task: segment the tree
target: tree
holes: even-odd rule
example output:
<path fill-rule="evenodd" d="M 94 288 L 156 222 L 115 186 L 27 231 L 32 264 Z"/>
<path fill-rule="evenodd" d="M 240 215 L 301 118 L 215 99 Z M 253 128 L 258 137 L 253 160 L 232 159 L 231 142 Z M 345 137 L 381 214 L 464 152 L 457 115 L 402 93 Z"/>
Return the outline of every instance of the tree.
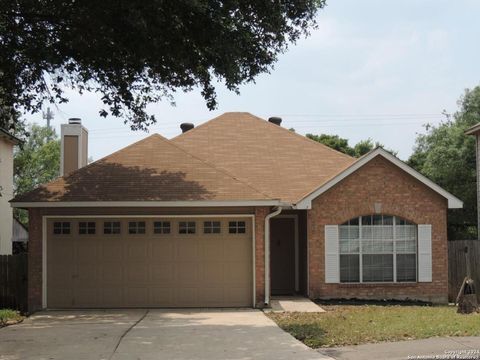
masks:
<path fill-rule="evenodd" d="M 337 135 L 332 135 L 324 134 L 318 135 L 310 134 L 306 134 L 306 137 L 330 147 L 336 150 L 351 156 L 356 157 L 360 157 L 377 147 L 384 147 L 381 143 L 377 142 L 374 143 L 372 139 L 363 140 L 359 142 L 352 148 L 348 143 L 348 139 L 341 138 Z M 398 152 L 391 150 L 385 149 L 394 155 Z"/>
<path fill-rule="evenodd" d="M 122 116 L 132 129 L 142 129 L 155 122 L 155 117 L 146 113 L 146 105 L 165 99 L 172 101 L 175 90 L 189 91 L 199 86 L 209 109 L 214 109 L 217 104 L 214 82 L 224 82 L 229 90 L 239 92 L 239 85 L 253 81 L 257 75 L 270 71 L 278 56 L 300 37 L 309 33 L 309 29 L 316 25 L 316 12 L 325 6 L 325 0 L 260 1 L 248 0 L 215 1 L 211 0 L 186 0 L 171 1 L 157 0 L 101 1 L 19 0 L 2 2 L 0 9 L 0 105 L 12 111 L 0 118 L 0 126 L 4 126 L 12 117 L 14 111 L 38 112 L 45 101 L 61 103 L 67 101 L 64 91 L 65 86 L 82 92 L 89 91 L 101 93 L 104 106 L 100 111 L 101 116 Z"/>
<path fill-rule="evenodd" d="M 480 87 L 476 87 L 472 90 L 466 90 L 458 102 L 459 110 L 452 116 L 446 114 L 446 119 L 437 126 L 427 125 L 425 134 L 421 134 L 417 136 L 415 149 L 408 161 L 410 165 L 445 189 L 464 201 L 464 209 L 449 210 L 448 219 L 448 239 L 477 238 L 476 224 L 477 226 L 476 179 L 475 138 L 464 134 L 465 130 L 474 125 L 480 121 Z"/>
<path fill-rule="evenodd" d="M 50 181 L 59 176 L 60 152 L 60 141 L 54 129 L 33 124 L 28 127 L 29 136 L 25 143 L 18 149 L 14 152 L 14 193 L 19 194 L 27 192 L 34 189 L 39 185 Z M 27 225 L 27 217 L 26 212 L 16 210 L 15 214 L 23 224 Z"/>

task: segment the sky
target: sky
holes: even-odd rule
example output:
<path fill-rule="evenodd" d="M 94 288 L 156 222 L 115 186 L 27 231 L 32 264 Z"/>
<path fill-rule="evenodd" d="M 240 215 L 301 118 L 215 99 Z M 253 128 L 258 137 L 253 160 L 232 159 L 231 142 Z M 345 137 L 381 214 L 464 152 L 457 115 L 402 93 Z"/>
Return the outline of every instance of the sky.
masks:
<path fill-rule="evenodd" d="M 264 118 L 279 116 L 283 119 L 282 126 L 295 129 L 298 133 L 335 134 L 348 139 L 351 145 L 368 138 L 381 143 L 387 148 L 396 150 L 401 159 L 406 160 L 412 152 L 417 134 L 424 133 L 424 124 L 437 124 L 444 119 L 443 110 L 453 114 L 457 109 L 457 101 L 466 88 L 472 88 L 480 84 L 480 20 L 480 0 L 447 0 L 327 0 L 327 6 L 318 13 L 318 29 L 311 31 L 311 37 L 300 40 L 281 56 L 271 73 L 259 76 L 255 83 L 242 86 L 239 95 L 229 91 L 220 84 L 217 88 L 219 105 L 217 110 L 209 112 L 198 89 L 189 93 L 178 93 L 175 97 L 176 106 L 172 107 L 167 101 L 151 105 L 148 109 L 159 121 L 149 129 L 149 134 L 141 131 L 134 132 L 118 118 L 101 118 L 98 113 L 102 105 L 99 95 L 90 93 L 82 95 L 68 90 L 69 103 L 51 107 L 56 116 L 52 122 L 59 133 L 61 123 L 65 123 L 71 117 L 80 117 L 84 125 L 89 131 L 89 156 L 96 160 L 154 133 L 170 138 L 180 134 L 180 122 L 193 122 L 196 126 L 227 111 L 247 111 Z M 40 113 L 26 116 L 29 121 L 45 123 Z"/>

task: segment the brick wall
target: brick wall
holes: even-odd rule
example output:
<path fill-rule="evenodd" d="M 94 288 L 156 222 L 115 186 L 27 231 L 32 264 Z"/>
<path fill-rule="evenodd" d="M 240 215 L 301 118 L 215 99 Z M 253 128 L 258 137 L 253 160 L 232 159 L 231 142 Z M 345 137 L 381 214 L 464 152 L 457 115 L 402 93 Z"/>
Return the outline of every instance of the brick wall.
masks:
<path fill-rule="evenodd" d="M 447 248 L 447 200 L 385 159 L 379 156 L 326 192 L 313 201 L 311 211 L 308 212 L 309 270 L 310 298 L 332 298 L 395 299 L 414 299 L 437 302 L 446 302 L 448 293 Z M 431 283 L 399 284 L 326 284 L 324 270 L 324 226 L 330 224 L 340 224 L 354 217 L 375 213 L 374 209 L 375 203 L 381 204 L 381 213 L 399 216 L 418 224 L 432 224 L 432 272 L 433 278 Z"/>
<path fill-rule="evenodd" d="M 29 209 L 29 232 L 28 255 L 28 311 L 31 313 L 41 309 L 42 307 L 42 217 L 39 209 Z"/>
<path fill-rule="evenodd" d="M 265 217 L 270 213 L 270 209 L 267 207 L 259 207 L 255 209 L 255 270 L 256 302 L 255 306 L 259 308 L 264 308 L 264 300 L 265 293 L 264 289 L 265 283 L 264 279 L 265 275 L 264 266 L 265 263 L 264 258 L 265 254 L 264 249 L 264 237 Z"/>

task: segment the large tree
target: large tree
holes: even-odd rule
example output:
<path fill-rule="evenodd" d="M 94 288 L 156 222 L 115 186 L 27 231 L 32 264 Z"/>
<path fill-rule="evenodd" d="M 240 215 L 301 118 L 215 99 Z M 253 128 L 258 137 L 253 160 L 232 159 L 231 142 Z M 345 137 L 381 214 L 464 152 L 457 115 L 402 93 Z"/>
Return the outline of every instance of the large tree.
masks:
<path fill-rule="evenodd" d="M 441 186 L 461 199 L 464 203 L 464 209 L 449 210 L 448 225 L 449 239 L 476 238 L 477 234 L 476 229 L 477 220 L 476 185 L 475 142 L 474 137 L 465 135 L 464 131 L 480 121 L 480 86 L 471 90 L 467 89 L 458 102 L 459 110 L 451 116 L 446 114 L 446 120 L 436 126 L 426 125 L 426 133 L 418 135 L 415 149 L 409 160 L 409 164 Z"/>
<path fill-rule="evenodd" d="M 60 152 L 60 141 L 54 129 L 33 124 L 28 127 L 29 135 L 27 139 L 14 153 L 14 194 L 22 194 L 35 188 L 39 185 L 50 181 L 59 176 Z M 15 214 L 23 224 L 27 224 L 27 216 L 26 212 L 20 211 L 17 208 Z"/>
<path fill-rule="evenodd" d="M 228 89 L 238 92 L 239 85 L 253 81 L 258 74 L 270 71 L 279 54 L 315 25 L 316 12 L 325 5 L 325 0 L 223 0 L 112 0 L 90 1 L 58 0 L 3 0 L 0 4 L 0 106 L 11 110 L 12 114 L 0 113 L 0 126 L 5 126 L 16 110 L 38 112 L 44 102 L 67 102 L 64 91 L 66 86 L 80 91 L 100 92 L 104 106 L 99 115 L 121 116 L 135 129 L 141 129 L 156 121 L 154 116 L 147 114 L 146 106 L 163 98 L 173 101 L 172 94 L 177 90 L 187 91 L 199 86 L 209 109 L 216 108 L 215 81 L 223 82 Z"/>

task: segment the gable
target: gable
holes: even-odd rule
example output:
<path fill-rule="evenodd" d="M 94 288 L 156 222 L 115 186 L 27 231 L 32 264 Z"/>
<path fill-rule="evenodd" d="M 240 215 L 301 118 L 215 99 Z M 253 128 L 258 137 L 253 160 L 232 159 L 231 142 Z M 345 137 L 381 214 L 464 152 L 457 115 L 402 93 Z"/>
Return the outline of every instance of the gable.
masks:
<path fill-rule="evenodd" d="M 338 174 L 314 191 L 306 195 L 296 203 L 295 208 L 302 209 L 309 209 L 313 200 L 335 186 L 348 177 L 363 168 L 373 160 L 379 157 L 391 164 L 396 166 L 399 170 L 411 177 L 423 185 L 447 200 L 449 208 L 463 208 L 463 202 L 406 164 L 397 158 L 381 148 L 377 148 L 360 158 L 352 165 Z"/>

